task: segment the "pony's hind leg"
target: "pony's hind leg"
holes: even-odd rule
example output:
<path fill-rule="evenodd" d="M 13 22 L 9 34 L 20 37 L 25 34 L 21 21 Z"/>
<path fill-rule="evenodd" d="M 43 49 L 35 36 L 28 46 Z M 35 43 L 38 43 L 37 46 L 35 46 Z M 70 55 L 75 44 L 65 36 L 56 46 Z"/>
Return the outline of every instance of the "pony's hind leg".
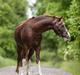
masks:
<path fill-rule="evenodd" d="M 26 51 L 24 47 L 23 46 L 19 46 L 18 44 L 17 48 L 17 52 L 18 56 L 17 65 L 16 72 L 20 73 L 18 74 L 21 75 L 27 75 L 25 74 L 26 70 L 25 72 L 26 59 Z"/>
<path fill-rule="evenodd" d="M 30 49 L 28 53 L 28 56 L 26 60 L 27 60 L 27 75 L 31 75 L 30 70 L 31 58 L 34 53 L 34 49 Z"/>
<path fill-rule="evenodd" d="M 16 72 L 19 73 L 19 68 L 22 64 L 21 50 L 23 48 L 18 45 L 17 46 L 17 63 Z"/>
<path fill-rule="evenodd" d="M 25 72 L 26 68 L 25 66 L 26 64 L 26 59 L 22 59 L 22 65 L 19 69 L 19 75 L 26 75 L 26 70 Z"/>
<path fill-rule="evenodd" d="M 28 55 L 28 61 L 32 59 L 31 58 L 34 53 L 34 49 L 30 49 Z"/>
<path fill-rule="evenodd" d="M 18 57 L 17 62 L 16 72 L 19 73 L 19 68 L 21 65 L 22 64 L 20 59 Z"/>
<path fill-rule="evenodd" d="M 28 61 L 29 49 L 28 51 L 27 47 L 24 46 L 24 51 L 23 49 L 22 56 L 23 56 L 22 59 L 23 57 L 22 62 L 22 72 L 23 74 L 21 75 L 30 75 L 29 66 L 29 59 Z"/>
<path fill-rule="evenodd" d="M 19 75 L 26 75 L 26 70 L 27 62 L 26 57 L 27 59 L 28 50 L 26 50 L 25 46 L 22 51 L 22 55 L 21 53 L 22 59 L 22 63 L 21 74 Z"/>
<path fill-rule="evenodd" d="M 30 70 L 30 68 L 31 58 L 34 52 L 34 49 L 29 49 L 27 56 L 26 55 L 27 67 L 26 66 L 27 73 L 25 74 L 30 75 L 31 75 Z"/>

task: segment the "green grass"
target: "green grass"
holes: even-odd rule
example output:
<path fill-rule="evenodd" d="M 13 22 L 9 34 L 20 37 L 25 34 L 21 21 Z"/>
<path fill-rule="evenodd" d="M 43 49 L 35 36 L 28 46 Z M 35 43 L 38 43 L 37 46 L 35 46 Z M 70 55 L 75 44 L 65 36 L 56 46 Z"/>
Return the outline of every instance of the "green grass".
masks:
<path fill-rule="evenodd" d="M 63 62 L 61 67 L 65 70 L 72 73 L 74 75 L 80 75 L 80 62 L 74 61 L 65 61 L 67 62 Z"/>
<path fill-rule="evenodd" d="M 16 64 L 16 61 L 8 58 L 4 58 L 0 56 L 0 67 L 11 66 L 12 66 Z"/>
<path fill-rule="evenodd" d="M 41 50 L 41 61 L 43 65 L 47 65 L 48 66 L 49 65 L 51 67 L 60 67 L 63 60 L 58 56 L 56 56 L 55 52 L 52 51 L 52 52 L 48 50 L 45 51 L 44 49 L 42 52 Z"/>

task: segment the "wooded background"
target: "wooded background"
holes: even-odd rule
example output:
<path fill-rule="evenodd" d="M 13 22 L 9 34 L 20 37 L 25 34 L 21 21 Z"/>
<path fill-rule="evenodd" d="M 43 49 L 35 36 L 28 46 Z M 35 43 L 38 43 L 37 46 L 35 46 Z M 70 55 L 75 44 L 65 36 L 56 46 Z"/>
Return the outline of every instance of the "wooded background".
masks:
<path fill-rule="evenodd" d="M 31 7 L 29 7 L 33 10 L 34 8 L 33 15 L 33 16 L 46 15 L 63 16 L 66 26 L 68 29 L 71 35 L 71 42 L 66 43 L 63 39 L 59 37 L 52 31 L 51 30 L 44 33 L 43 34 L 42 46 L 41 55 L 41 61 L 45 63 L 45 64 L 52 65 L 56 67 L 62 67 L 68 71 L 69 71 L 75 74 L 75 75 L 79 75 L 80 73 L 80 67 L 79 69 L 80 63 L 80 0 L 37 0 L 35 4 Z M 6 66 L 8 63 L 5 64 L 2 62 L 11 61 L 11 65 L 13 64 L 16 59 L 16 47 L 14 37 L 15 27 L 24 20 L 27 19 L 28 16 L 26 15 L 29 5 L 27 1 L 25 0 L 0 0 L 0 66 L 3 67 L 1 66 Z M 35 57 L 34 55 L 32 61 L 35 61 Z M 73 71 L 70 69 L 74 68 Z M 66 64 L 66 68 L 65 66 Z"/>

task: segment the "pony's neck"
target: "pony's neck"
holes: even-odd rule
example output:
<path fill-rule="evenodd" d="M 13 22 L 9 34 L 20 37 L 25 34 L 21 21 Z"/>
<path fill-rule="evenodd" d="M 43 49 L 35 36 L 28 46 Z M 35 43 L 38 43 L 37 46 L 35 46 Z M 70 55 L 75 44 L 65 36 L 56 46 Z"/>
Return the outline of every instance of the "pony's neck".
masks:
<path fill-rule="evenodd" d="M 34 30 L 38 32 L 37 33 L 39 32 L 40 33 L 47 31 L 51 29 L 51 24 L 53 20 L 52 18 L 48 18 L 50 19 L 46 19 L 36 22 L 34 26 Z"/>

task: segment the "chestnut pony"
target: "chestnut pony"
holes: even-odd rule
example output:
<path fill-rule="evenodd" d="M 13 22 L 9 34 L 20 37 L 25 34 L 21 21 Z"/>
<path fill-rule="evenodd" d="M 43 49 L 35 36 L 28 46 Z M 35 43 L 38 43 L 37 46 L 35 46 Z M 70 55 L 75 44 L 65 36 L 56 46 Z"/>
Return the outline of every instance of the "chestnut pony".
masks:
<path fill-rule="evenodd" d="M 41 47 L 42 33 L 51 29 L 58 35 L 66 40 L 70 39 L 70 35 L 66 27 L 65 26 L 64 22 L 62 17 L 54 16 L 43 16 L 45 15 L 41 16 L 33 17 L 29 19 L 24 21 L 16 27 L 15 35 L 15 39 L 17 48 L 17 56 L 18 54 L 17 61 L 17 65 L 16 72 L 19 72 L 19 68 L 20 66 L 25 67 L 25 65 L 27 65 L 26 68 L 26 75 L 30 75 L 28 74 L 30 73 L 29 70 L 29 61 L 31 58 L 35 50 L 36 56 L 36 61 L 38 65 L 39 71 L 39 75 L 42 75 L 40 65 L 40 51 Z M 21 75 L 25 75 L 24 73 L 21 73 Z"/>

